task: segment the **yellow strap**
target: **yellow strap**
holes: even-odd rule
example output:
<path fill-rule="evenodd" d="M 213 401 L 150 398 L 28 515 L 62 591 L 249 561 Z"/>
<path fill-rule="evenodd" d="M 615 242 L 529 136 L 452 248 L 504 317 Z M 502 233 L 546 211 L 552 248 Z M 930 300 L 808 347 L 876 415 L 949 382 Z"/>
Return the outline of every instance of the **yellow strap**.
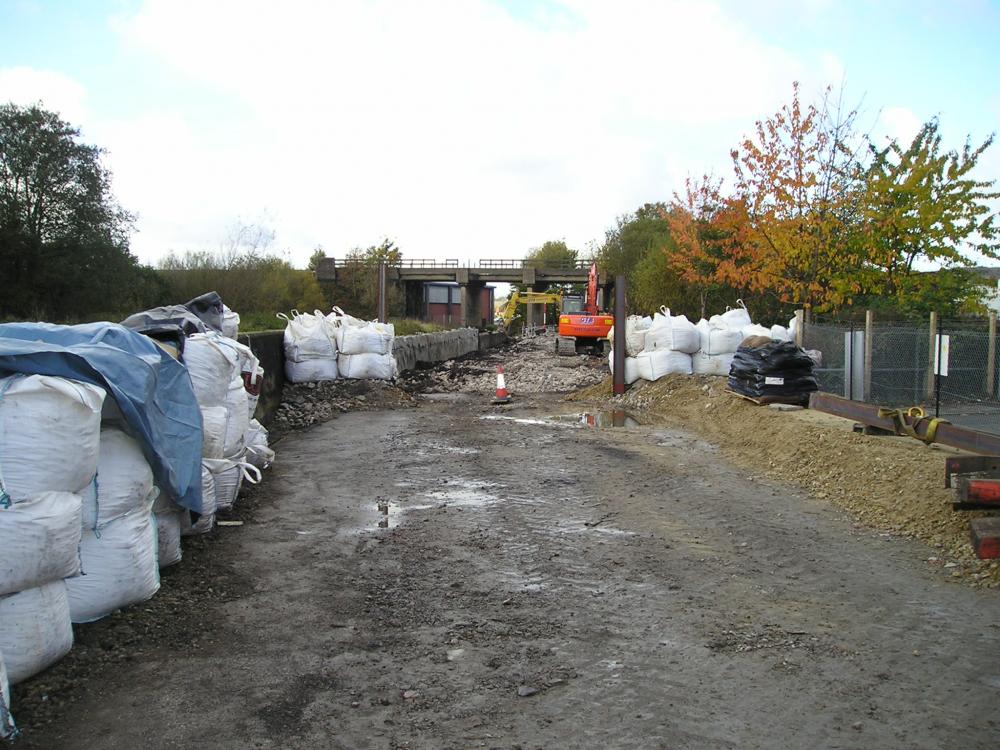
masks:
<path fill-rule="evenodd" d="M 909 436 L 928 444 L 935 442 L 937 428 L 941 424 L 951 424 L 948 420 L 940 418 L 929 418 L 924 409 L 919 406 L 914 406 L 907 409 L 896 409 L 880 407 L 878 411 L 878 417 L 892 419 L 895 427 L 896 434 Z M 916 429 L 923 420 L 928 420 L 926 433 L 922 436 L 918 434 Z M 912 425 L 906 421 L 907 416 L 913 420 Z"/>

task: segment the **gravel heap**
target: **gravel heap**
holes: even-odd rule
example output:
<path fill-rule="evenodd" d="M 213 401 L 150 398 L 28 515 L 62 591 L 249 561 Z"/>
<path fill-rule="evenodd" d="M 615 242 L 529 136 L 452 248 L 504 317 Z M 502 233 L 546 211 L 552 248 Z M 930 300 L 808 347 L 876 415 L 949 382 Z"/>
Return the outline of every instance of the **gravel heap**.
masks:
<path fill-rule="evenodd" d="M 503 348 L 481 355 L 475 354 L 445 362 L 431 370 L 419 370 L 403 374 L 404 385 L 426 393 L 460 392 L 490 394 L 495 392 L 497 381 L 496 366 L 503 365 L 507 389 L 511 394 L 522 393 L 567 392 L 593 385 L 601 381 L 609 373 L 605 358 L 584 355 L 560 356 L 555 353 L 556 334 L 553 330 L 541 335 L 517 339 Z"/>
<path fill-rule="evenodd" d="M 286 383 L 283 390 L 281 403 L 269 428 L 270 433 L 278 434 L 324 422 L 343 412 L 388 408 L 402 408 L 415 406 L 416 402 L 411 394 L 388 381 L 342 379 L 344 380 L 313 382 L 296 384 Z"/>

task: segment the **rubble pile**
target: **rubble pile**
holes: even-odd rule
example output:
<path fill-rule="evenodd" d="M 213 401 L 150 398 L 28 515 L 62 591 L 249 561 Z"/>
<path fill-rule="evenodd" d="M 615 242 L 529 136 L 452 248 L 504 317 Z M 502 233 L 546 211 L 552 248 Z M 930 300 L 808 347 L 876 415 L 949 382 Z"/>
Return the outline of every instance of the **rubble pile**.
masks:
<path fill-rule="evenodd" d="M 416 405 L 413 396 L 392 383 L 381 380 L 339 380 L 308 382 L 296 384 L 287 383 L 284 388 L 281 403 L 270 426 L 271 433 L 278 434 L 324 422 L 343 412 L 382 408 L 401 408 Z"/>

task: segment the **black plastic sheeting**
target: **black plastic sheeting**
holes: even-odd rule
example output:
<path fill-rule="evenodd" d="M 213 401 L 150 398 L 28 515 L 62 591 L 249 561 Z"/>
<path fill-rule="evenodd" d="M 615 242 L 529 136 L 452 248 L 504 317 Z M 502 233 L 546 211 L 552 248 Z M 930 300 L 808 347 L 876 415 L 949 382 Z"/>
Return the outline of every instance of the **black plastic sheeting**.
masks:
<path fill-rule="evenodd" d="M 749 397 L 761 399 L 776 398 L 807 401 L 809 393 L 818 390 L 818 384 L 813 374 L 814 362 L 802 349 L 787 341 L 771 341 L 770 343 L 755 347 L 740 347 L 735 354 L 729 375 L 728 386 L 733 391 Z"/>

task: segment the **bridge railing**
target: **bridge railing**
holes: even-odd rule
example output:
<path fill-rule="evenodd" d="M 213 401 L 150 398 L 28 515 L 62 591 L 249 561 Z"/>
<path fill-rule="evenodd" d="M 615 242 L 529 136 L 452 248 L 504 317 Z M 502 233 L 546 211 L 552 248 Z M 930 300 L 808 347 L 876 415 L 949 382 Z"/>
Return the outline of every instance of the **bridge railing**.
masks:
<path fill-rule="evenodd" d="M 481 259 L 477 261 L 462 261 L 458 259 L 401 259 L 391 265 L 398 268 L 477 268 L 499 270 L 513 270 L 532 267 L 541 270 L 556 271 L 587 270 L 590 266 L 592 261 L 582 260 L 553 262 L 530 259 Z M 327 264 L 336 267 L 360 265 L 369 265 L 370 261 L 363 258 L 346 258 L 338 260 L 330 257 L 323 259 Z"/>

